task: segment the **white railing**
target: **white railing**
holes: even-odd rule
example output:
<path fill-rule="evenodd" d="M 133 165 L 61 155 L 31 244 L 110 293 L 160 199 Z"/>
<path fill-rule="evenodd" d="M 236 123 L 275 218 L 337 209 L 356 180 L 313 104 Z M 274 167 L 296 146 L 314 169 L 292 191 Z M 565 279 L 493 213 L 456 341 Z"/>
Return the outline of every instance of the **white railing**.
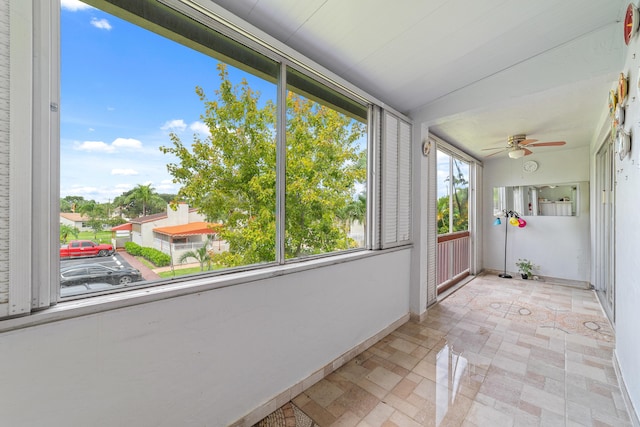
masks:
<path fill-rule="evenodd" d="M 446 285 L 459 277 L 467 275 L 469 270 L 470 248 L 470 235 L 468 231 L 453 233 L 438 236 L 437 255 L 437 276 L 439 288 Z"/>
<path fill-rule="evenodd" d="M 176 251 L 183 251 L 196 250 L 202 248 L 205 244 L 204 240 L 203 242 L 192 242 L 176 244 L 173 244 L 173 250 Z"/>
<path fill-rule="evenodd" d="M 159 239 L 154 239 L 154 247 L 159 250 L 167 254 L 192 250 L 195 250 L 201 248 L 205 245 L 205 241 L 197 242 L 177 243 L 171 244 L 170 242 Z"/>

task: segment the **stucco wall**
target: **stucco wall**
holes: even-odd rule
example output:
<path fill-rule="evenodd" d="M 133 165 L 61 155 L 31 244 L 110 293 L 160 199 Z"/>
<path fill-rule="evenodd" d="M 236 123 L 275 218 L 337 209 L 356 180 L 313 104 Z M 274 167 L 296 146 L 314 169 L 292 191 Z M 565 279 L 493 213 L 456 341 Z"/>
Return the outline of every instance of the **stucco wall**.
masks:
<path fill-rule="evenodd" d="M 42 325 L 0 334 L 1 361 L 0 378 L 1 424 L 9 426 L 226 426 L 409 313 L 409 275 L 411 250 L 406 249 L 330 266 L 214 290 Z"/>
<path fill-rule="evenodd" d="M 636 414 L 640 412 L 640 364 L 638 360 L 640 353 L 640 285 L 638 275 L 638 263 L 637 258 L 640 251 L 640 230 L 635 219 L 640 211 L 640 137 L 640 112 L 638 83 L 640 62 L 640 57 L 635 53 L 640 47 L 640 39 L 637 35 L 631 41 L 627 50 L 627 59 L 623 71 L 629 76 L 629 93 L 626 107 L 625 129 L 632 132 L 631 153 L 622 161 L 616 154 L 615 177 L 615 266 L 615 313 L 616 335 L 616 353 L 627 389 L 635 408 Z"/>
<path fill-rule="evenodd" d="M 522 159 L 512 159 L 505 156 L 485 162 L 484 169 L 483 204 L 484 230 L 483 249 L 484 265 L 485 269 L 504 270 L 504 247 L 505 229 L 504 220 L 501 226 L 493 226 L 493 187 L 571 183 L 584 183 L 580 186 L 579 215 L 574 217 L 548 216 L 522 216 L 528 222 L 525 228 L 508 226 L 506 271 L 517 272 L 515 264 L 519 258 L 529 259 L 541 267 L 533 272 L 540 275 L 588 283 L 590 276 L 590 234 L 589 189 L 589 147 L 576 149 L 557 149 L 538 150 L 533 154 Z M 540 166 L 533 174 L 524 172 L 522 167 L 525 160 L 536 160 Z"/>

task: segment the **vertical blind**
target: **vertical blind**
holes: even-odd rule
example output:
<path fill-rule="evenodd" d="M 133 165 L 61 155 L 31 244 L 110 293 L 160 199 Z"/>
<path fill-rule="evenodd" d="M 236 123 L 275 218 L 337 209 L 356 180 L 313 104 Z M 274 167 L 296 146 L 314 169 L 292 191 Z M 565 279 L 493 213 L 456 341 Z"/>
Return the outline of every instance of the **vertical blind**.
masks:
<path fill-rule="evenodd" d="M 401 245 L 410 242 L 412 229 L 411 196 L 412 187 L 411 182 L 412 169 L 411 164 L 411 125 L 405 121 L 385 110 L 382 123 L 383 127 L 382 135 L 383 139 L 383 172 L 382 199 L 383 203 L 382 224 L 382 247 L 386 248 Z"/>
<path fill-rule="evenodd" d="M 9 232 L 10 228 L 9 219 L 9 170 L 10 166 L 9 113 L 9 68 L 10 64 L 9 55 L 9 2 L 0 2 L 0 316 L 8 315 L 9 297 Z"/>
<path fill-rule="evenodd" d="M 427 196 L 427 225 L 427 270 L 428 274 L 427 279 L 427 307 L 437 302 L 437 207 L 437 156 L 436 154 L 437 142 L 430 139 L 432 149 L 428 159 L 428 175 Z"/>

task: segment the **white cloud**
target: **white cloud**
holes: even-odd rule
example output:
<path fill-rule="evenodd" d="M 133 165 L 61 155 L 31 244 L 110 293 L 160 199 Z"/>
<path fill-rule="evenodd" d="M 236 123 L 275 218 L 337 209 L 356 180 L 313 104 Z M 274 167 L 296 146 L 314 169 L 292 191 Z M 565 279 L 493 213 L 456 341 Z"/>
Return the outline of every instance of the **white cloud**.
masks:
<path fill-rule="evenodd" d="M 138 175 L 138 173 L 136 170 L 132 169 L 112 169 L 111 174 L 114 175 L 122 175 L 126 176 L 131 175 Z"/>
<path fill-rule="evenodd" d="M 74 12 L 80 10 L 82 10 L 91 9 L 92 7 L 78 0 L 61 0 L 60 5 L 61 3 L 61 8 L 70 11 Z"/>
<path fill-rule="evenodd" d="M 175 184 L 171 183 L 166 183 L 164 182 L 168 180 L 162 180 L 163 183 L 154 187 L 158 193 L 159 192 L 172 193 L 177 193 L 178 189 L 178 188 Z"/>
<path fill-rule="evenodd" d="M 85 151 L 105 152 L 109 153 L 115 151 L 114 147 L 101 141 L 84 141 L 76 146 L 76 150 Z"/>
<path fill-rule="evenodd" d="M 114 153 L 120 149 L 134 150 L 138 150 L 142 148 L 142 142 L 138 140 L 130 138 L 116 138 L 110 145 L 102 141 L 85 141 L 81 143 L 77 143 L 75 148 L 76 150 L 92 152 Z"/>
<path fill-rule="evenodd" d="M 175 119 L 173 120 L 167 121 L 161 128 L 161 130 L 166 131 L 184 131 L 187 127 L 186 123 L 181 119 Z"/>
<path fill-rule="evenodd" d="M 208 126 L 204 123 L 200 121 L 197 121 L 192 123 L 189 127 L 193 132 L 199 133 L 203 135 L 210 135 L 210 131 Z"/>
<path fill-rule="evenodd" d="M 121 194 L 121 192 L 112 188 L 104 187 L 82 186 L 73 186 L 69 188 L 61 188 L 61 197 L 68 195 L 81 196 L 88 200 L 94 200 L 101 203 L 114 200 L 112 199 Z"/>
<path fill-rule="evenodd" d="M 104 19 L 98 19 L 94 17 L 91 21 L 91 25 L 99 29 L 110 30 L 112 29 L 112 27 L 108 20 Z"/>
<path fill-rule="evenodd" d="M 117 138 L 112 142 L 112 146 L 116 148 L 139 149 L 143 148 L 142 147 L 142 142 L 138 140 L 130 138 Z"/>

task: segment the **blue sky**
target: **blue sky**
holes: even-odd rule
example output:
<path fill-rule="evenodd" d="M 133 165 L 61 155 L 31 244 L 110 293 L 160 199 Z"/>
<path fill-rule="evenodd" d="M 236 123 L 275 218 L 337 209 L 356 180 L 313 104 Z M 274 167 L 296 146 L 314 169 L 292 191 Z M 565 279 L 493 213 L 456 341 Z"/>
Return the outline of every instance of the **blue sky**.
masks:
<path fill-rule="evenodd" d="M 178 189 L 165 169 L 168 162 L 175 162 L 175 158 L 160 152 L 157 147 L 170 145 L 169 132 L 176 132 L 185 143 L 190 143 L 194 133 L 205 136 L 209 133 L 199 117 L 205 109 L 193 90 L 201 85 L 211 100 L 219 83 L 216 67 L 216 60 L 75 0 L 62 0 L 61 19 L 61 177 L 60 196 L 75 195 L 102 202 L 106 202 L 139 184 L 150 184 L 160 193 L 177 193 Z M 234 83 L 245 77 L 252 88 L 262 93 L 261 99 L 275 98 L 276 86 L 229 66 L 230 78 Z"/>

